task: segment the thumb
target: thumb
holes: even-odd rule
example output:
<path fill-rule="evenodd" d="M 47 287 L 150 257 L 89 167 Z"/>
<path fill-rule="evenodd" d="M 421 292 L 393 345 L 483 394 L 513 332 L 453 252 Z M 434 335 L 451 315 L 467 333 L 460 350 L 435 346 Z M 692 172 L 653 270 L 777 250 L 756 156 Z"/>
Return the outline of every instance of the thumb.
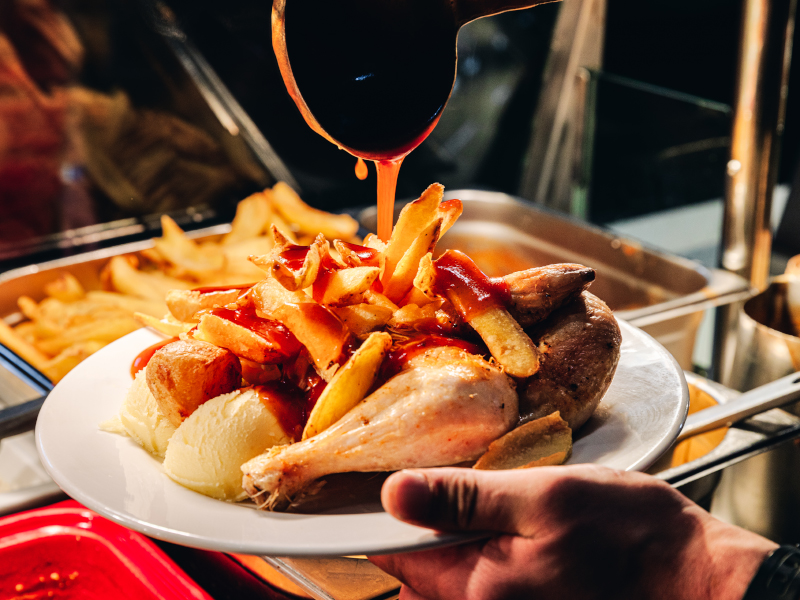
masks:
<path fill-rule="evenodd" d="M 481 471 L 463 468 L 439 468 L 435 469 L 414 469 L 398 472 L 389 477 L 383 485 L 381 497 L 385 510 L 397 518 L 410 523 L 442 531 L 489 531 L 525 535 L 531 533 L 526 526 L 536 511 L 536 505 L 542 491 L 553 478 L 551 473 L 541 473 L 547 469 L 531 469 L 526 472 Z"/>

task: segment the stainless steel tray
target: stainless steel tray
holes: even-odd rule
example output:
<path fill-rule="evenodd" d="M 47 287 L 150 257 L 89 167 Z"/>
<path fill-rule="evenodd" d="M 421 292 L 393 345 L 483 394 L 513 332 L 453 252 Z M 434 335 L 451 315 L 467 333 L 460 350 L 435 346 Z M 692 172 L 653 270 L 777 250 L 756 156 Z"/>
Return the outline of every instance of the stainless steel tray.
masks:
<path fill-rule="evenodd" d="M 746 298 L 752 294 L 748 281 L 734 274 L 718 269 L 710 270 L 695 262 L 649 248 L 641 243 L 540 207 L 521 199 L 503 193 L 475 190 L 446 191 L 445 198 L 459 198 L 464 204 L 464 213 L 438 244 L 439 249 L 453 248 L 465 251 L 490 275 L 500 275 L 516 270 L 557 262 L 576 262 L 595 268 L 598 275 L 590 290 L 609 304 L 617 316 L 650 333 L 673 354 L 684 369 L 691 370 L 695 336 L 704 310 Z M 376 209 L 371 207 L 361 211 L 358 217 L 365 230 L 376 231 Z M 398 202 L 397 215 L 402 207 Z"/>

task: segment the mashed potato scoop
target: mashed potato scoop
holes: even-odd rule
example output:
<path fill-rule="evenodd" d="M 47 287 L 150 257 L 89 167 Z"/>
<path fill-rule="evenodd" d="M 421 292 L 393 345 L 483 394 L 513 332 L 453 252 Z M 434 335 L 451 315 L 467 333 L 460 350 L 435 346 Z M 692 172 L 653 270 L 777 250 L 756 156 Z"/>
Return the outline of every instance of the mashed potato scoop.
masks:
<path fill-rule="evenodd" d="M 276 445 L 289 444 L 291 440 L 284 431 L 275 415 L 260 399 L 258 393 L 252 387 L 213 398 L 199 407 L 178 427 L 169 443 L 163 465 L 168 476 L 185 487 L 218 499 L 236 501 L 246 497 L 242 484 L 243 475 L 241 465 Z"/>

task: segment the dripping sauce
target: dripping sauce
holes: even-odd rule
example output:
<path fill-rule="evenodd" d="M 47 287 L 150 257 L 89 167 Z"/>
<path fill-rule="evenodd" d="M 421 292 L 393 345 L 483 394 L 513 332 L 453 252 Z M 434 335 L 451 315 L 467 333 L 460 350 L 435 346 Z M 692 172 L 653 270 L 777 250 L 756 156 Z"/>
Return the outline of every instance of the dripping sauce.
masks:
<path fill-rule="evenodd" d="M 357 160 L 355 171 L 356 177 L 360 180 L 365 180 L 368 176 L 368 170 L 363 158 L 359 157 Z"/>

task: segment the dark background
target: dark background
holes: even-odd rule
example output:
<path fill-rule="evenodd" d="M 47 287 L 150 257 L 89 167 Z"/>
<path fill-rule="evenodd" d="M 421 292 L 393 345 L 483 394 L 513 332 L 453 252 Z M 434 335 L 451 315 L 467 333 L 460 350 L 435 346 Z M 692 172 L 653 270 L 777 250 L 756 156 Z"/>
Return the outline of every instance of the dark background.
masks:
<path fill-rule="evenodd" d="M 439 180 L 448 187 L 481 187 L 516 193 L 531 132 L 531 120 L 540 90 L 542 72 L 559 3 L 472 22 L 462 30 L 459 41 L 458 82 L 440 123 L 427 142 L 408 157 L 401 170 L 398 197 L 415 197 L 430 181 Z M 703 112 L 685 101 L 671 102 L 657 95 L 602 82 L 598 89 L 597 164 L 592 178 L 590 218 L 599 223 L 722 196 L 731 115 L 715 110 Z M 269 3 L 238 0 L 223 2 L 168 0 L 185 30 L 247 110 L 298 179 L 308 200 L 331 208 L 371 203 L 374 197 L 374 172 L 365 183 L 353 176 L 355 161 L 308 130 L 283 88 L 271 50 L 269 34 Z M 742 2 L 727 0 L 609 0 L 604 63 L 604 72 L 731 106 L 733 100 Z M 794 60 L 779 180 L 790 182 L 800 157 L 800 112 L 798 108 L 798 60 Z M 698 152 L 667 152 L 671 160 L 663 160 L 664 150 L 699 140 L 712 140 Z M 482 100 L 501 86 L 506 99 L 487 108 Z"/>

